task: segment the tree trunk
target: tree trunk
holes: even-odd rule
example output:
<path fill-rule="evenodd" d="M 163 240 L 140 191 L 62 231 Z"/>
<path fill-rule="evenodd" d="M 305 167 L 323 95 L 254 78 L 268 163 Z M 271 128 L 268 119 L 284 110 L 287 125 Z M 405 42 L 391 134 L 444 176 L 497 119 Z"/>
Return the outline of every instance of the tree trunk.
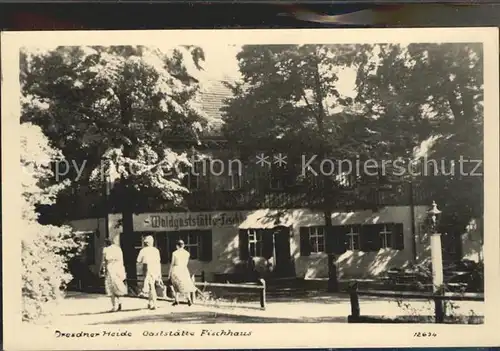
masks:
<path fill-rule="evenodd" d="M 327 143 L 327 137 L 324 125 L 326 115 L 324 105 L 324 97 L 319 70 L 319 62 L 316 62 L 315 77 L 316 86 L 315 88 L 315 92 L 317 103 L 318 112 L 317 117 L 318 130 L 320 134 L 320 147 L 319 154 L 321 160 L 328 156 L 325 150 Z M 331 198 L 333 195 L 333 188 L 334 184 L 331 177 L 320 174 L 323 180 L 322 184 L 323 188 L 323 202 L 325 225 L 325 230 L 326 238 L 334 235 L 332 221 Z"/>
<path fill-rule="evenodd" d="M 131 190 L 129 179 L 122 179 L 121 192 L 122 231 L 120 239 L 120 243 L 124 256 L 124 262 L 127 278 L 127 283 L 129 290 L 129 294 L 134 295 L 138 295 L 136 258 L 135 241 L 136 243 L 133 225 L 134 201 Z M 121 120 L 128 138 L 123 146 L 123 156 L 128 158 L 132 156 L 133 145 L 137 143 L 129 129 L 130 124 L 133 120 L 133 116 L 131 102 L 126 94 L 119 95 L 121 111 Z"/>
<path fill-rule="evenodd" d="M 133 228 L 133 212 L 130 208 L 129 203 L 124 203 L 122 214 L 122 230 L 120 243 L 124 256 L 124 262 L 127 278 L 127 283 L 129 290 L 129 294 L 134 295 L 138 295 L 137 276 L 136 255 L 134 235 L 135 235 Z M 128 193 L 127 189 L 124 194 Z M 127 195 L 125 198 L 129 198 Z"/>

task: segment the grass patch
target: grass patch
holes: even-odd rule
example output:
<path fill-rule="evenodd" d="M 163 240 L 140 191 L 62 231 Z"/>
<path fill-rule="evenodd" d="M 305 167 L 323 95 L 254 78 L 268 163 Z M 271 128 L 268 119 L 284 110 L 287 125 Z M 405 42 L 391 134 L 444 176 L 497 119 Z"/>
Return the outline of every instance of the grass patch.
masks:
<path fill-rule="evenodd" d="M 349 315 L 348 320 L 349 323 L 383 323 L 390 324 L 413 323 L 435 323 L 434 316 L 401 316 L 389 318 L 388 317 L 370 316 L 361 316 L 357 318 L 353 318 Z M 466 316 L 447 316 L 444 320 L 444 324 L 471 324 L 475 325 L 484 324 L 484 316 L 472 315 Z"/>

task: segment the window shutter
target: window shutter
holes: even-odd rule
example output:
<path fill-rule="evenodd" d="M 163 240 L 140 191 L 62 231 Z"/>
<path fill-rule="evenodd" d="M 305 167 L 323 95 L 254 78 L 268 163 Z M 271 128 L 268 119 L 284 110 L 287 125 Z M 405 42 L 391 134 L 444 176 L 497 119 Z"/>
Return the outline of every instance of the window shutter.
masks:
<path fill-rule="evenodd" d="M 160 251 L 161 263 L 168 263 L 170 254 L 169 249 L 167 245 L 168 242 L 167 237 L 167 233 L 165 232 L 158 232 L 156 236 L 156 241 L 155 245 L 159 250 Z"/>
<path fill-rule="evenodd" d="M 327 243 L 330 241 L 332 242 L 332 250 L 327 250 L 328 253 L 332 253 L 340 255 L 346 252 L 346 246 L 347 234 L 349 227 L 347 226 L 333 226 L 331 233 L 327 234 L 331 237 L 331 240 L 327 239 Z"/>
<path fill-rule="evenodd" d="M 309 238 L 309 231 L 308 227 L 301 227 L 300 230 L 300 255 L 303 256 L 310 256 L 311 252 L 311 246 Z"/>
<path fill-rule="evenodd" d="M 273 257 L 274 241 L 273 237 L 273 232 L 271 231 L 266 230 L 262 230 L 262 243 L 263 247 L 262 252 L 263 257 L 267 259 Z"/>
<path fill-rule="evenodd" d="M 86 241 L 87 245 L 85 249 L 85 258 L 88 264 L 93 265 L 91 264 L 95 264 L 95 246 L 96 248 L 95 241 L 95 232 L 91 232 L 86 234 Z"/>
<path fill-rule="evenodd" d="M 378 251 L 381 245 L 380 242 L 380 237 L 379 233 L 383 230 L 383 224 L 369 224 L 361 226 L 361 236 L 360 241 L 361 239 L 360 247 L 361 245 L 361 251 L 365 252 L 369 252 Z"/>
<path fill-rule="evenodd" d="M 392 225 L 393 237 L 393 248 L 397 250 L 403 250 L 404 248 L 404 228 L 402 223 L 396 223 Z"/>
<path fill-rule="evenodd" d="M 199 241 L 201 245 L 201 249 L 200 260 L 206 262 L 210 262 L 212 259 L 212 230 L 204 230 L 199 233 Z"/>
<path fill-rule="evenodd" d="M 248 234 L 247 230 L 239 230 L 239 248 L 240 260 L 245 261 L 247 261 L 249 257 L 249 249 Z"/>
<path fill-rule="evenodd" d="M 177 232 L 169 232 L 167 235 L 167 241 L 168 257 L 168 261 L 170 262 L 172 257 L 172 253 L 176 250 L 176 243 L 178 239 L 179 241 L 179 233 Z"/>

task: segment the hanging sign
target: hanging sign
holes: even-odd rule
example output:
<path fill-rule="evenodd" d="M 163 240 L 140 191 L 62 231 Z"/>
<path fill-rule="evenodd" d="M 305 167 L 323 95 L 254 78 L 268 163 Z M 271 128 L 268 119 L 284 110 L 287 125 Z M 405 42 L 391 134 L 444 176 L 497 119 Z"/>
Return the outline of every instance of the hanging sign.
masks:
<path fill-rule="evenodd" d="M 143 214 L 137 215 L 134 221 L 136 223 L 135 230 L 140 231 L 172 231 L 196 229 L 206 229 L 230 227 L 238 226 L 246 217 L 244 213 L 230 211 L 232 212 L 195 212 L 173 213 L 159 213 Z"/>

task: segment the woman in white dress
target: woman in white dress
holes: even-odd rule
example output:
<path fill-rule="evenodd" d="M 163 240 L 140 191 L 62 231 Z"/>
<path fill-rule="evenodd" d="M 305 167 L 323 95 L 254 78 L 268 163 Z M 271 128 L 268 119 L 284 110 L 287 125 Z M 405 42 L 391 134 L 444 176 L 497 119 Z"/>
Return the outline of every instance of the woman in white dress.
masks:
<path fill-rule="evenodd" d="M 169 275 L 169 279 L 172 284 L 174 292 L 174 306 L 179 304 L 178 298 L 180 293 L 181 294 L 187 295 L 188 305 L 192 306 L 191 293 L 196 291 L 196 288 L 192 280 L 188 267 L 188 263 L 190 258 L 190 254 L 184 247 L 184 242 L 180 239 L 176 245 L 177 249 L 173 252 Z"/>
<path fill-rule="evenodd" d="M 123 253 L 121 249 L 118 245 L 114 244 L 108 239 L 106 239 L 105 244 L 106 246 L 103 250 L 101 267 L 101 271 L 104 270 L 105 284 L 106 294 L 111 297 L 112 307 L 113 305 L 112 311 L 120 311 L 122 308 L 120 297 L 127 295 L 127 287 L 124 281 L 126 279 L 126 275 L 123 258 Z"/>
<path fill-rule="evenodd" d="M 156 290 L 156 286 L 162 287 L 164 296 L 166 288 L 163 283 L 162 279 L 160 251 L 154 246 L 154 239 L 152 236 L 148 236 L 143 240 L 146 246 L 140 250 L 137 260 L 137 263 L 141 263 L 146 267 L 143 291 L 149 298 L 148 308 L 153 310 L 156 309 L 157 294 Z"/>

